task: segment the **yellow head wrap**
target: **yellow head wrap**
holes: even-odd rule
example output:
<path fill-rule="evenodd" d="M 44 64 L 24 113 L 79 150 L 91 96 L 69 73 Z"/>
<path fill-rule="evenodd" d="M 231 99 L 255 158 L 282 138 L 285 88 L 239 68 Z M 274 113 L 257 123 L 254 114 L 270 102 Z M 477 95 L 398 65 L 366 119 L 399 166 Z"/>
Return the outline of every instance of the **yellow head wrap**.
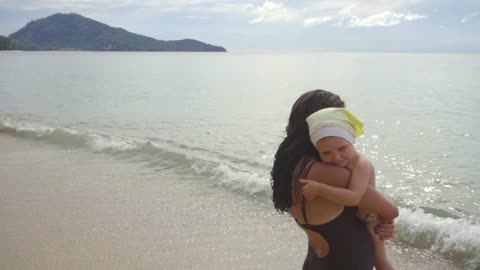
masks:
<path fill-rule="evenodd" d="M 306 118 L 309 129 L 310 139 L 314 145 L 321 139 L 326 137 L 333 136 L 341 137 L 353 144 L 355 138 L 363 134 L 363 123 L 350 112 L 343 108 L 328 108 L 317 111 Z"/>

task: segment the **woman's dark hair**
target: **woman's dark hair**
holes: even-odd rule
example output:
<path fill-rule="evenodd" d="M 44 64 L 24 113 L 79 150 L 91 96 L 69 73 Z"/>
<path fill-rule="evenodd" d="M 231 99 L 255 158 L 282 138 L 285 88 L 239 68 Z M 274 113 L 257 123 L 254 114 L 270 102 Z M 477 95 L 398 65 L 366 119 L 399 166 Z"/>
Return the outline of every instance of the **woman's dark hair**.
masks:
<path fill-rule="evenodd" d="M 306 162 L 298 163 L 306 157 L 312 157 L 320 161 L 319 154 L 312 143 L 310 142 L 308 126 L 306 122 L 306 118 L 313 113 L 319 110 L 330 107 L 345 107 L 344 101 L 337 95 L 328 91 L 322 90 L 314 90 L 305 93 L 299 97 L 293 105 L 286 130 L 286 137 L 279 146 L 275 156 L 273 167 L 271 173 L 271 184 L 273 192 L 273 202 L 276 209 L 280 211 L 287 211 L 292 205 L 292 180 L 308 172 L 306 168 Z M 292 176 L 298 164 L 299 164 L 299 171 L 295 177 Z"/>

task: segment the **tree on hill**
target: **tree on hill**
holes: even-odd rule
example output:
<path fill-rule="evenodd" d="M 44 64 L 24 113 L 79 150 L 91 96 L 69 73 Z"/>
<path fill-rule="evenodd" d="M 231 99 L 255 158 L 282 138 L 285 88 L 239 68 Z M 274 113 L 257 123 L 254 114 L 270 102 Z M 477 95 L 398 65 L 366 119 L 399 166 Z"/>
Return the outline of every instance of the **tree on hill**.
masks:
<path fill-rule="evenodd" d="M 8 37 L 0 36 L 0 50 L 15 50 L 16 48 L 15 43 L 13 43 L 10 39 L 6 38 Z"/>

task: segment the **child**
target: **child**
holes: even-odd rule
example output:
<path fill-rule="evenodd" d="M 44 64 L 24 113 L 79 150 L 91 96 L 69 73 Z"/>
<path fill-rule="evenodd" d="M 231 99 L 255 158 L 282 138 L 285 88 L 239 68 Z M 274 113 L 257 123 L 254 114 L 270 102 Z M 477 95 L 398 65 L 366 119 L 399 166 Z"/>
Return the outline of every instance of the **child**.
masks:
<path fill-rule="evenodd" d="M 346 168 L 351 171 L 351 175 L 350 182 L 347 189 L 334 187 L 314 181 L 301 179 L 301 182 L 305 184 L 302 188 L 303 195 L 309 200 L 317 196 L 321 196 L 333 202 L 347 206 L 353 206 L 358 204 L 362 198 L 367 188 L 367 185 L 375 186 L 375 175 L 373 166 L 369 160 L 364 156 L 357 152 L 353 146 L 355 138 L 363 134 L 363 124 L 354 115 L 344 108 L 327 108 L 318 111 L 308 116 L 306 120 L 309 128 L 310 140 L 317 150 L 322 161 L 327 164 L 334 165 Z M 375 247 L 376 257 L 375 266 L 377 270 L 390 269 L 394 269 L 387 257 L 383 241 L 373 234 L 372 227 L 378 223 L 377 217 L 373 214 L 364 209 L 359 209 L 357 215 L 366 222 L 372 235 Z"/>

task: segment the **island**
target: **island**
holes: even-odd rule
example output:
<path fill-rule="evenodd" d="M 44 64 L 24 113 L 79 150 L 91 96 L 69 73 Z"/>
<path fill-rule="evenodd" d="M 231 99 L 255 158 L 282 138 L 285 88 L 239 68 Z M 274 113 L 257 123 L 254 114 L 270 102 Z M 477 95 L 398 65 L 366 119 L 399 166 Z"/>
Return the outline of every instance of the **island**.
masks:
<path fill-rule="evenodd" d="M 74 50 L 97 51 L 177 51 L 194 52 L 226 52 L 225 48 L 213 45 L 192 39 L 172 40 L 159 40 L 149 37 L 129 32 L 121 28 L 113 27 L 75 13 L 66 14 L 58 13 L 50 16 L 32 21 L 17 31 L 7 37 L 16 44 L 16 49 L 21 50 Z"/>

